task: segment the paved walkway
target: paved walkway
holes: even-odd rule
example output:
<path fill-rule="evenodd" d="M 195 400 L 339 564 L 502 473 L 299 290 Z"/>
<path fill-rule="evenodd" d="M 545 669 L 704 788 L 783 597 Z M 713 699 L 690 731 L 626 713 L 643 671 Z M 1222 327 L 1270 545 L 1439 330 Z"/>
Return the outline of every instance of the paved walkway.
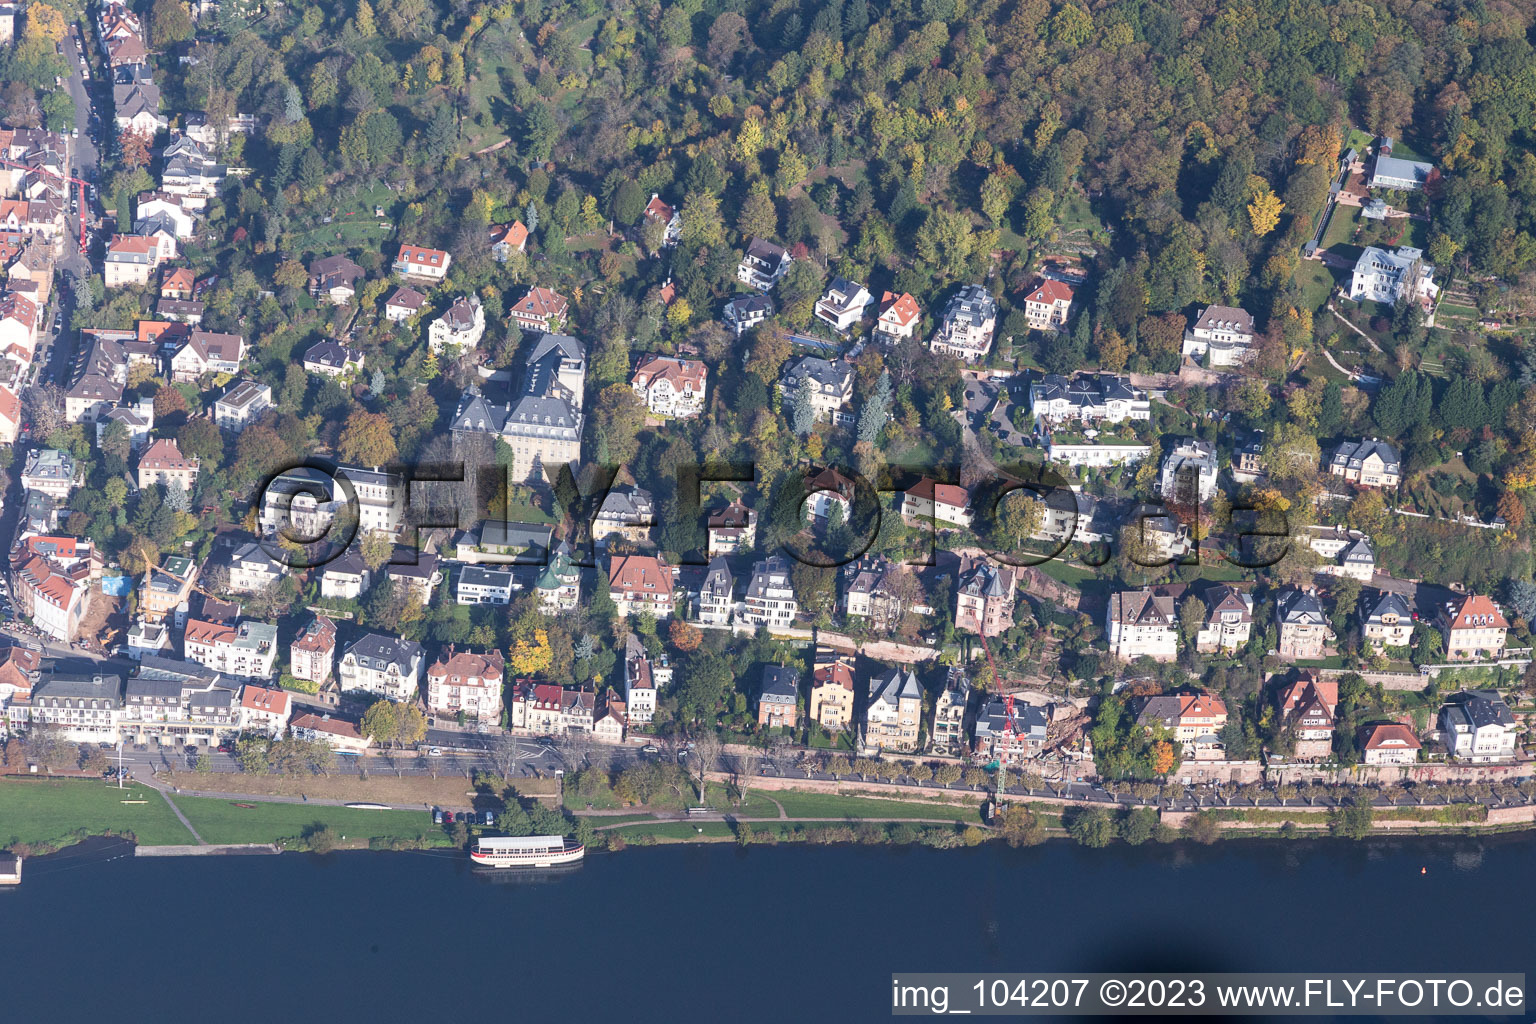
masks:
<path fill-rule="evenodd" d="M 1331 302 L 1327 308 L 1337 319 L 1363 338 L 1375 352 L 1379 353 L 1383 352 L 1373 337 L 1361 329 L 1337 310 Z"/>
<path fill-rule="evenodd" d="M 781 810 L 781 818 L 746 817 L 719 813 L 707 815 L 694 815 L 682 820 L 690 822 L 722 822 L 728 818 L 732 823 L 757 824 L 780 822 L 815 823 L 902 823 L 952 825 L 962 819 L 958 816 L 953 818 L 857 817 L 784 817 Z M 658 819 L 654 822 L 634 821 L 594 826 L 596 831 L 676 822 L 669 819 Z M 979 822 L 970 822 L 978 827 L 988 827 Z"/>
<path fill-rule="evenodd" d="M 171 798 L 170 794 L 163 788 L 157 787 L 165 801 L 179 820 L 193 837 L 199 845 L 208 845 L 196 830 L 191 823 Z"/>

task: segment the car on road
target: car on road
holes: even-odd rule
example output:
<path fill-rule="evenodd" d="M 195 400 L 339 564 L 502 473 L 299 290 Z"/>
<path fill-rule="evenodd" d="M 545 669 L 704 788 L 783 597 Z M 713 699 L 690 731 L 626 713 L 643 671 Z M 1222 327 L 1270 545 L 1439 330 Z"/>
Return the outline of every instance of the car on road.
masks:
<path fill-rule="evenodd" d="M 431 747 L 427 752 L 429 757 L 441 757 L 442 753 L 441 749 L 437 747 Z"/>
<path fill-rule="evenodd" d="M 659 754 L 660 750 L 659 747 L 654 744 L 648 744 L 641 748 L 641 752 L 643 753 L 652 755 Z"/>
<path fill-rule="evenodd" d="M 553 737 L 547 735 L 538 737 L 536 742 L 548 746 L 552 746 L 555 741 Z"/>

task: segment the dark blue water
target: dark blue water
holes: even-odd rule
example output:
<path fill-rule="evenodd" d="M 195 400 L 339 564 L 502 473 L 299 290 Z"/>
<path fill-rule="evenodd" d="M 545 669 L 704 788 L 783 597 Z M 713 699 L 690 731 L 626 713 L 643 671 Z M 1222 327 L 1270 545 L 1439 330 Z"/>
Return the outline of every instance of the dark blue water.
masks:
<path fill-rule="evenodd" d="M 683 1021 L 886 1020 L 891 972 L 1189 970 L 1527 971 L 1536 968 L 1530 917 L 1536 862 L 1531 835 L 1476 840 L 1250 842 L 1092 851 L 1057 842 L 1029 851 L 993 845 L 958 851 L 856 847 L 669 847 L 596 855 L 570 873 L 517 883 L 491 882 L 455 857 L 421 852 L 160 859 L 106 858 L 123 850 L 82 849 L 28 863 L 22 887 L 0 895 L 0 933 L 9 937 L 0 964 L 0 1019 L 12 1021 Z"/>

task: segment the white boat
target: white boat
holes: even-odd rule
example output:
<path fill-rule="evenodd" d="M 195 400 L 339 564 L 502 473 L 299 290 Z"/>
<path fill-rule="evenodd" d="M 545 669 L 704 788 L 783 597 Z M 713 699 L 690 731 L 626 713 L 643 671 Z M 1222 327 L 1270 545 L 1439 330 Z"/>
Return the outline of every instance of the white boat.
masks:
<path fill-rule="evenodd" d="M 476 840 L 470 854 L 472 862 L 478 866 L 501 868 L 524 867 L 547 867 L 578 862 L 584 857 L 584 845 L 557 835 L 552 836 L 500 837 L 481 837 Z"/>

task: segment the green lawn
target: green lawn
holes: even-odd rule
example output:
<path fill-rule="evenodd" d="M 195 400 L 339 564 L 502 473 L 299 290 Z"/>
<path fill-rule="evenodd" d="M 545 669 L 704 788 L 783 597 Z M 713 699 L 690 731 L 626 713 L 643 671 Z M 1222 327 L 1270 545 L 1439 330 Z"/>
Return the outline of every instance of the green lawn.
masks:
<path fill-rule="evenodd" d="M 786 790 L 771 793 L 790 818 L 923 818 L 946 819 L 975 823 L 980 821 L 978 808 L 953 805 Z"/>
<path fill-rule="evenodd" d="M 1039 570 L 1059 582 L 1076 587 L 1080 586 L 1084 583 L 1098 579 L 1100 575 L 1098 572 L 1073 565 L 1061 559 L 1057 558 L 1043 562 L 1036 566 Z"/>
<path fill-rule="evenodd" d="M 703 822 L 699 823 L 679 822 L 666 822 L 623 827 L 613 831 L 629 837 L 639 833 L 649 834 L 659 838 L 680 839 L 691 839 L 700 835 L 711 836 L 735 836 L 733 827 L 723 822 Z"/>
<path fill-rule="evenodd" d="M 21 843 L 32 845 L 56 845 L 67 842 L 80 829 L 88 835 L 131 832 L 141 844 L 168 845 L 191 843 L 193 839 L 157 791 L 141 785 L 130 785 L 121 790 L 96 780 L 0 779 L 0 848 Z"/>
<path fill-rule="evenodd" d="M 423 835 L 442 835 L 446 844 L 447 838 L 440 826 L 434 826 L 427 811 L 378 811 L 304 804 L 258 803 L 249 808 L 240 808 L 230 801 L 212 798 L 174 797 L 177 805 L 207 843 L 269 843 L 281 838 L 297 836 L 315 824 L 326 824 L 341 837 L 356 838 L 416 838 Z"/>
<path fill-rule="evenodd" d="M 1295 278 L 1301 290 L 1303 308 L 1315 310 L 1323 308 L 1335 287 L 1335 280 L 1329 268 L 1320 261 L 1312 260 L 1303 260 L 1297 270 Z"/>
<path fill-rule="evenodd" d="M 1354 236 L 1358 220 L 1359 209 L 1351 206 L 1336 205 L 1322 239 L 1320 248 L 1327 250 L 1336 245 L 1348 244 Z"/>

